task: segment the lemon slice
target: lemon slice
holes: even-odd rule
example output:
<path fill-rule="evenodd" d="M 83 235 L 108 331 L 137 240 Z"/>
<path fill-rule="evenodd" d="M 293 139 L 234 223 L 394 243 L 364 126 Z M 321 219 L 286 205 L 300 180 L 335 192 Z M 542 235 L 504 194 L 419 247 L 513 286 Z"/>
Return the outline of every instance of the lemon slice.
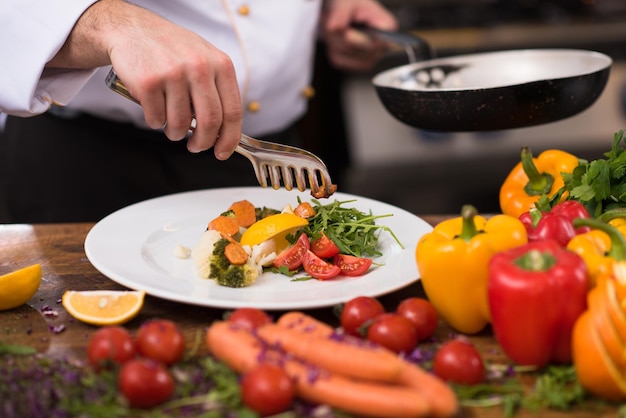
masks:
<path fill-rule="evenodd" d="M 62 297 L 62 304 L 71 316 L 83 322 L 95 325 L 117 325 L 125 323 L 136 316 L 142 308 L 145 294 L 145 291 L 121 291 L 100 290 L 96 291 L 66 291 Z"/>
<path fill-rule="evenodd" d="M 0 276 L 0 310 L 9 310 L 21 306 L 34 296 L 40 286 L 42 275 L 40 264 L 35 264 L 30 266 L 22 268 L 13 272 Z"/>
<path fill-rule="evenodd" d="M 248 245 L 252 247 L 270 239 L 274 240 L 276 244 L 276 250 L 277 254 L 281 251 L 289 246 L 289 242 L 286 240 L 286 236 L 309 224 L 307 220 L 292 213 L 285 212 L 266 217 L 252 224 L 243 234 L 240 241 L 241 245 Z"/>

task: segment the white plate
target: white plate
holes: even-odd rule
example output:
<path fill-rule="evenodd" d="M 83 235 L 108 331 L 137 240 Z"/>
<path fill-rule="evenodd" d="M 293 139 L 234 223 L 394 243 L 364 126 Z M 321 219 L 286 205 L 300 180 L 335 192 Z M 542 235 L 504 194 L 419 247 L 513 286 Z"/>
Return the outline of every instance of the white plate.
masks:
<path fill-rule="evenodd" d="M 228 309 L 251 307 L 268 310 L 282 310 L 327 307 L 343 302 L 360 295 L 377 296 L 399 289 L 419 279 L 414 253 L 418 238 L 433 229 L 427 222 L 400 208 L 374 200 L 343 193 L 335 193 L 327 202 L 355 200 L 342 206 L 378 215 L 393 214 L 376 222 L 388 226 L 398 237 L 404 248 L 400 247 L 388 233 L 384 232 L 379 236 L 379 248 L 383 255 L 374 261 L 385 265 L 371 268 L 367 274 L 359 277 L 342 277 L 327 281 L 308 280 L 295 282 L 285 275 L 264 273 L 252 286 L 234 289 L 217 285 L 211 280 L 198 278 L 192 259 L 178 259 L 173 252 L 178 244 L 191 248 L 198 242 L 209 221 L 227 209 L 233 201 L 247 199 L 257 207 L 267 207 L 281 210 L 288 204 L 297 205 L 299 195 L 302 201 L 311 201 L 310 193 L 248 187 L 205 190 L 175 194 L 148 200 L 126 207 L 105 217 L 92 228 L 86 237 L 85 246 L 86 255 L 95 268 L 119 284 L 135 290 L 143 290 L 150 295 L 183 303 Z"/>

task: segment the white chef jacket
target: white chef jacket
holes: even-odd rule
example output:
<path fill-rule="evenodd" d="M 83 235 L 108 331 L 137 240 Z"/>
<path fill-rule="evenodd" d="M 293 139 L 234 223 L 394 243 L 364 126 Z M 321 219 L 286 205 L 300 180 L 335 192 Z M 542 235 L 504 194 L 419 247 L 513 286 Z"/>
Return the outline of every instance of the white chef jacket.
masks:
<path fill-rule="evenodd" d="M 282 130 L 299 118 L 305 112 L 309 98 L 313 55 L 318 21 L 322 0 L 133 0 L 131 1 L 199 34 L 230 56 L 235 68 L 245 112 L 243 130 L 250 135 L 260 135 Z M 106 88 L 104 81 L 110 67 L 93 70 L 44 70 L 44 66 L 60 48 L 79 17 L 95 0 L 8 0 L 0 10 L 0 55 L 2 59 L 0 78 L 0 111 L 19 116 L 31 116 L 45 112 L 52 103 L 63 105 L 68 112 L 78 111 L 117 121 L 131 122 L 140 127 L 146 128 L 142 108 Z"/>

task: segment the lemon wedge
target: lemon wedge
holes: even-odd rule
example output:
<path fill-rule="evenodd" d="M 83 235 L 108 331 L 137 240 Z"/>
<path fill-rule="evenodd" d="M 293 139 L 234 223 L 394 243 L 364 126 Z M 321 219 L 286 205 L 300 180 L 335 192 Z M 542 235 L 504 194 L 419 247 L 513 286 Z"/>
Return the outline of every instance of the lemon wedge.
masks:
<path fill-rule="evenodd" d="M 65 292 L 62 297 L 62 304 L 71 316 L 83 322 L 94 325 L 119 325 L 129 321 L 137 315 L 143 306 L 145 292 L 141 291 L 117 291 L 107 290 L 85 291 L 70 291 Z"/>
<path fill-rule="evenodd" d="M 13 272 L 0 276 L 0 310 L 7 310 L 19 307 L 32 298 L 37 291 L 41 283 L 42 275 L 40 264 L 36 264 L 22 268 Z"/>
<path fill-rule="evenodd" d="M 251 225 L 243 234 L 240 241 L 241 245 L 248 245 L 251 247 L 262 243 L 270 239 L 274 240 L 276 244 L 276 252 L 277 254 L 289 246 L 289 242 L 286 240 L 286 236 L 295 232 L 308 224 L 307 220 L 292 213 L 285 212 L 269 216 L 258 221 Z"/>

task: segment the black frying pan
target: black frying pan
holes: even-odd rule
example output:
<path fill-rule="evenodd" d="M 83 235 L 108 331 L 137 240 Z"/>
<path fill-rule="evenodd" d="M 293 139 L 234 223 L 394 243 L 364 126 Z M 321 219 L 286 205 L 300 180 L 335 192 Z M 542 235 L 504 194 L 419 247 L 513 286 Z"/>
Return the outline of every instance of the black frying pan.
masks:
<path fill-rule="evenodd" d="M 586 109 L 596 101 L 606 86 L 612 62 L 611 58 L 599 52 L 571 49 L 526 49 L 472 54 L 420 61 L 387 70 L 376 75 L 372 80 L 382 104 L 395 117 L 406 124 L 423 129 L 441 131 L 483 131 L 526 127 L 555 121 L 572 116 Z M 432 50 L 420 39 L 422 49 L 428 55 Z M 379 35 L 386 33 L 378 31 L 372 31 Z"/>

